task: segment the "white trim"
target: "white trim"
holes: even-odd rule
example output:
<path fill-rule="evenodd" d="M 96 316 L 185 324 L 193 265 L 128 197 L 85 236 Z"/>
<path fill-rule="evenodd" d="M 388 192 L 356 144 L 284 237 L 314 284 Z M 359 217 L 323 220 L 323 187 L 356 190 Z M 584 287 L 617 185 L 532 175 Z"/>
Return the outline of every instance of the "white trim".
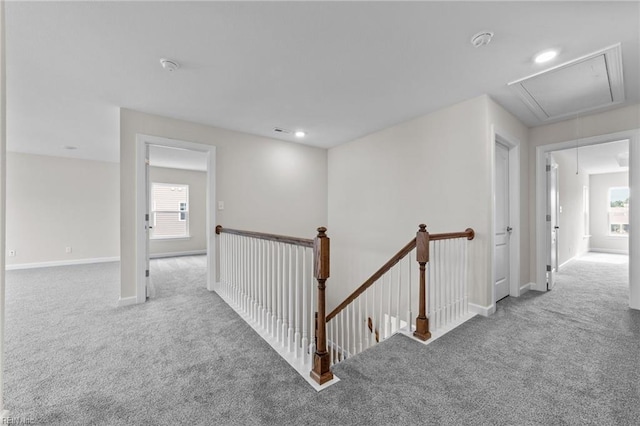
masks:
<path fill-rule="evenodd" d="M 171 241 L 182 240 L 191 240 L 192 236 L 188 235 L 190 236 L 175 236 L 177 237 L 166 236 L 156 237 L 156 236 L 148 238 L 152 241 L 160 241 L 167 240 Z"/>
<path fill-rule="evenodd" d="M 577 258 L 577 256 L 574 256 L 564 262 L 558 266 L 558 270 L 559 270 Z"/>
<path fill-rule="evenodd" d="M 131 305 L 137 304 L 137 300 L 136 296 L 130 296 L 132 297 L 120 298 L 119 299 L 117 305 L 119 307 L 123 307 Z"/>
<path fill-rule="evenodd" d="M 502 129 L 492 124 L 491 129 L 491 167 L 492 171 L 491 188 L 491 210 L 490 241 L 491 247 L 490 252 L 490 268 L 491 272 L 490 287 L 490 300 L 495 303 L 495 199 L 496 192 L 495 171 L 495 147 L 498 142 L 508 148 L 509 156 L 509 221 L 513 230 L 509 238 L 509 277 L 510 283 L 509 296 L 520 297 L 520 236 L 521 232 L 520 213 L 521 196 L 520 189 L 521 170 L 520 165 L 520 140 L 509 134 Z"/>
<path fill-rule="evenodd" d="M 590 247 L 589 252 L 604 253 L 614 254 L 629 255 L 629 251 L 627 250 L 614 249 L 600 248 L 591 248 Z"/>
<path fill-rule="evenodd" d="M 468 306 L 469 311 L 473 313 L 481 315 L 485 317 L 487 317 L 495 313 L 496 307 L 495 303 L 493 303 L 489 306 L 483 306 L 471 303 L 469 303 Z"/>
<path fill-rule="evenodd" d="M 176 252 L 154 253 L 149 255 L 149 257 L 154 259 L 159 258 L 178 257 L 183 256 L 204 255 L 208 254 L 206 249 L 204 250 L 196 250 Z"/>
<path fill-rule="evenodd" d="M 215 235 L 214 231 L 216 210 L 213 205 L 216 199 L 215 194 L 216 187 L 215 183 L 216 147 L 212 145 L 197 143 L 142 134 L 136 134 L 136 207 L 135 211 L 136 253 L 136 293 L 137 303 L 144 303 L 146 299 L 146 269 L 147 257 L 146 248 L 147 236 L 144 217 L 147 209 L 147 204 L 145 187 L 146 183 L 145 163 L 147 146 L 154 145 L 207 153 L 207 162 L 206 221 L 205 230 L 207 237 L 207 289 L 212 290 L 215 284 L 214 280 L 216 276 L 216 256 Z"/>
<path fill-rule="evenodd" d="M 536 255 L 535 270 L 536 281 L 531 289 L 542 291 L 546 291 L 546 228 L 545 223 L 546 207 L 545 156 L 549 152 L 575 147 L 577 141 L 581 147 L 622 140 L 629 140 L 629 184 L 631 201 L 640 199 L 640 129 L 633 129 L 614 133 L 560 142 L 536 147 L 535 168 L 535 204 L 536 244 L 535 251 Z M 640 238 L 629 238 L 629 306 L 633 309 L 640 309 L 640 271 L 636 268 L 640 268 Z M 634 229 L 640 229 L 640 209 L 635 209 L 633 202 L 629 205 L 630 229 L 630 237 Z"/>
<path fill-rule="evenodd" d="M 33 263 L 29 263 L 6 265 L 5 268 L 7 270 L 18 270 L 49 267 L 66 266 L 86 264 L 101 263 L 116 262 L 120 261 L 120 257 L 105 257 L 101 258 L 90 258 L 69 260 L 53 261 L 41 262 Z"/>
<path fill-rule="evenodd" d="M 525 284 L 521 286 L 520 287 L 520 294 L 522 297 L 522 295 L 530 290 L 533 283 L 530 282 Z"/>

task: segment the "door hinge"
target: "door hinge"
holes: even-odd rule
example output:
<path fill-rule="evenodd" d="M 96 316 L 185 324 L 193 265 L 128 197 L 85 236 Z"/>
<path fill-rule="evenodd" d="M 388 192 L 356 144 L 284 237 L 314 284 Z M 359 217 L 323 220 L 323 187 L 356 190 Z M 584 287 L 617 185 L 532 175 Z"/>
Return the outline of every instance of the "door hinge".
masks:
<path fill-rule="evenodd" d="M 149 277 L 150 275 L 149 270 L 146 270 L 145 273 L 145 277 Z"/>
<path fill-rule="evenodd" d="M 549 172 L 551 171 L 551 165 L 546 165 L 546 171 Z"/>
<path fill-rule="evenodd" d="M 148 223 L 149 219 L 149 214 L 145 214 L 145 221 L 147 221 Z"/>
<path fill-rule="evenodd" d="M 546 216 L 546 220 L 547 222 L 551 222 L 551 215 L 549 214 L 547 215 Z"/>
<path fill-rule="evenodd" d="M 546 268 L 547 272 L 551 272 L 552 271 L 551 266 L 552 265 L 546 265 Z"/>

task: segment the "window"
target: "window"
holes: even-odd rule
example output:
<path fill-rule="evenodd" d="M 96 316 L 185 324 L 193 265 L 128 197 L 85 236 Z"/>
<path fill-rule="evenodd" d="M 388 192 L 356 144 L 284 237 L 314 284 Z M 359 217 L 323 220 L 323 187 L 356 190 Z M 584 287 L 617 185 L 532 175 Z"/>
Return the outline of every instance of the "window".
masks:
<path fill-rule="evenodd" d="M 615 236 L 628 236 L 629 232 L 629 187 L 613 187 L 609 189 L 609 234 Z"/>
<path fill-rule="evenodd" d="M 184 238 L 189 238 L 189 186 L 182 184 L 152 183 L 151 194 L 151 229 L 150 238 L 155 239 Z"/>

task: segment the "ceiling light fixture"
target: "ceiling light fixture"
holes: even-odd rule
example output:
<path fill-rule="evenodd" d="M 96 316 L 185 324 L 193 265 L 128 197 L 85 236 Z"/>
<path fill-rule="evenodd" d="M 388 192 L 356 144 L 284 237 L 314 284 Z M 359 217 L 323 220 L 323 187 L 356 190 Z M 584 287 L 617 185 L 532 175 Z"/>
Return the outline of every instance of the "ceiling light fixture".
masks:
<path fill-rule="evenodd" d="M 484 46 L 490 43 L 494 34 L 492 32 L 488 31 L 481 31 L 473 36 L 470 41 L 471 41 L 472 45 L 477 48 L 483 46 Z"/>
<path fill-rule="evenodd" d="M 299 130 L 298 131 L 294 131 L 296 132 L 294 133 L 296 137 L 301 138 L 305 137 L 306 135 L 307 134 L 303 131 Z"/>
<path fill-rule="evenodd" d="M 555 58 L 558 54 L 557 50 L 547 50 L 542 52 L 541 52 L 534 57 L 534 62 L 539 64 L 547 62 Z"/>
<path fill-rule="evenodd" d="M 176 61 L 168 59 L 162 58 L 161 60 L 160 58 L 160 63 L 163 68 L 164 69 L 171 72 L 177 70 L 180 66 Z"/>

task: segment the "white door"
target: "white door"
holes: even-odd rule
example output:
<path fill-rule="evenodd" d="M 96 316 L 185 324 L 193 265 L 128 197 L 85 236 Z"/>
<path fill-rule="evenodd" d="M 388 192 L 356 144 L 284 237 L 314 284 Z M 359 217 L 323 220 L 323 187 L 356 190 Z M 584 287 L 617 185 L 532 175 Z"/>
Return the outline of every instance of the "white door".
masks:
<path fill-rule="evenodd" d="M 152 226 L 151 209 L 150 210 L 151 200 L 151 184 L 149 174 L 149 145 L 145 145 L 145 196 L 146 202 L 145 225 L 146 234 L 145 243 L 145 262 L 146 267 L 145 276 L 146 276 L 145 283 L 145 298 L 152 297 L 150 271 L 149 243 Z"/>
<path fill-rule="evenodd" d="M 547 289 L 550 290 L 555 286 L 555 275 L 558 269 L 558 241 L 559 219 L 558 211 L 559 207 L 558 178 L 558 166 L 550 154 L 547 157 L 547 188 L 548 196 L 546 221 L 547 225 L 548 244 L 547 272 Z"/>
<path fill-rule="evenodd" d="M 496 144 L 495 157 L 495 204 L 494 208 L 495 214 L 495 263 L 494 267 L 495 273 L 495 301 L 501 300 L 510 294 L 510 280 L 509 247 L 511 227 L 509 225 L 509 153 L 508 148 L 500 144 Z"/>

